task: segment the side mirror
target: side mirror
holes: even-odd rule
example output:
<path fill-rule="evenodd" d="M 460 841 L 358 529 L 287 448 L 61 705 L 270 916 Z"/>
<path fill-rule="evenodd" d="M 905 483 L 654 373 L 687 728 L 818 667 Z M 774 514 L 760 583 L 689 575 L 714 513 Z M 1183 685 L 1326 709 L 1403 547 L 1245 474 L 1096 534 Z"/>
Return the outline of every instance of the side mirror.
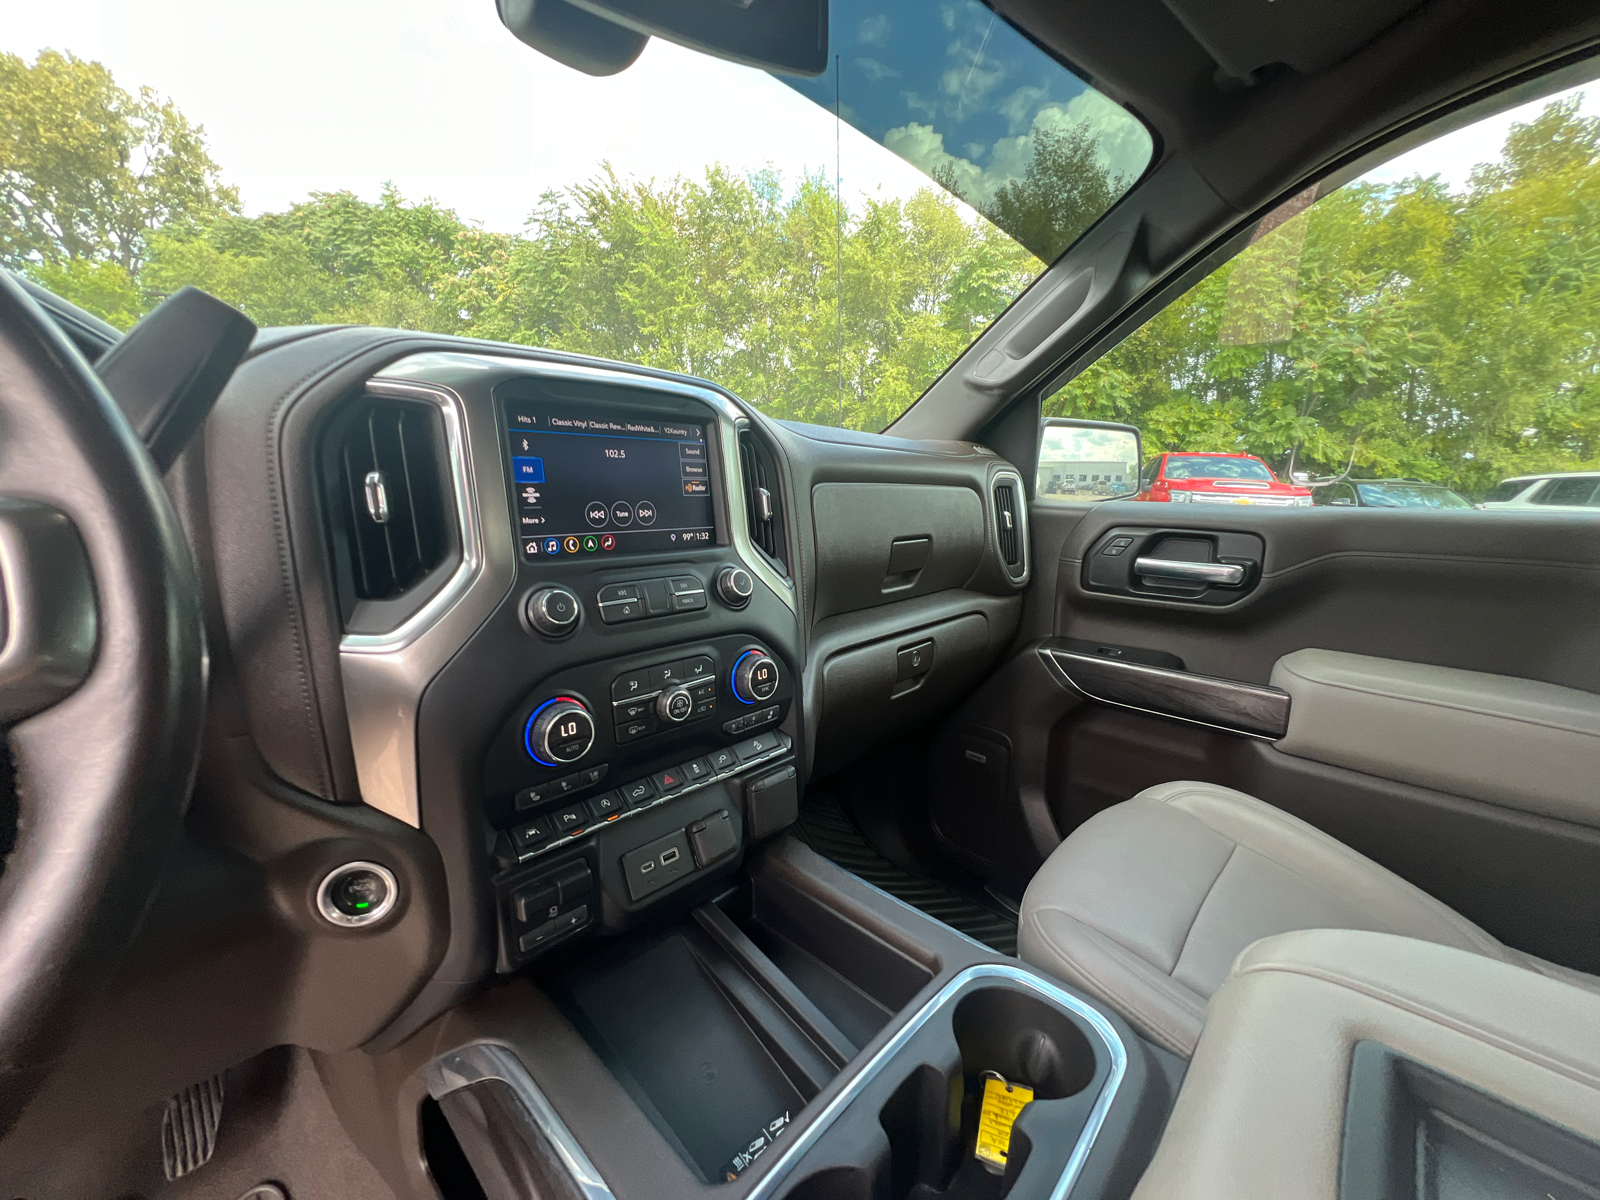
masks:
<path fill-rule="evenodd" d="M 1141 432 L 1131 425 L 1066 418 L 1047 418 L 1042 422 L 1035 491 L 1035 497 L 1079 502 L 1130 497 L 1140 492 Z"/>
<path fill-rule="evenodd" d="M 1330 501 L 1331 506 L 1356 506 L 1356 502 L 1353 498 L 1347 497 L 1337 497 Z"/>
<path fill-rule="evenodd" d="M 1295 471 L 1291 473 L 1291 482 L 1295 484 L 1303 486 L 1308 485 L 1311 481 L 1311 477 L 1309 472 L 1301 471 Z"/>

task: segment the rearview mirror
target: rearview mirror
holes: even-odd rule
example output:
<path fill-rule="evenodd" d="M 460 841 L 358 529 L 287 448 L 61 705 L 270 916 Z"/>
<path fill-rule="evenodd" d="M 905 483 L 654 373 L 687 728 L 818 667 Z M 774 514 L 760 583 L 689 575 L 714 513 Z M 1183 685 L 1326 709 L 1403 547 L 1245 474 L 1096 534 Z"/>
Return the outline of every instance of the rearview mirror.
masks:
<path fill-rule="evenodd" d="M 1135 495 L 1140 489 L 1139 477 L 1142 452 L 1140 431 L 1131 425 L 1064 418 L 1046 418 L 1042 423 L 1035 492 L 1036 498 L 1066 501 L 1095 501 Z"/>
<path fill-rule="evenodd" d="M 828 0 L 496 0 L 501 20 L 518 38 L 548 56 L 591 75 L 609 75 L 628 67 L 638 56 L 650 36 L 656 36 L 710 55 L 762 69 L 809 76 L 820 75 L 828 66 Z"/>

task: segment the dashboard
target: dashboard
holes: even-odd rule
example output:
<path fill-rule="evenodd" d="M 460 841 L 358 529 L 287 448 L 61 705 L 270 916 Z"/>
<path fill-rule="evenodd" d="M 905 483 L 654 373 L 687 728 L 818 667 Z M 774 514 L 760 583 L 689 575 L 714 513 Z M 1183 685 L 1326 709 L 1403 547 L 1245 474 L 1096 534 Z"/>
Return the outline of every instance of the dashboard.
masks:
<path fill-rule="evenodd" d="M 246 363 L 212 418 L 206 468 L 220 602 L 229 631 L 250 631 L 238 679 L 245 722 L 269 771 L 313 798 L 359 805 L 423 834 L 438 857 L 443 895 L 428 906 L 445 948 L 400 1030 L 444 1010 L 485 977 L 519 971 L 577 941 L 622 933 L 729 884 L 752 846 L 793 826 L 808 782 L 942 717 L 994 667 L 1017 627 L 1030 564 L 1006 556 L 1022 479 L 1007 461 L 975 443 L 929 443 L 780 423 L 708 382 L 616 364 L 376 330 L 341 330 L 267 344 Z M 415 872 L 394 871 L 402 890 L 416 887 Z"/>

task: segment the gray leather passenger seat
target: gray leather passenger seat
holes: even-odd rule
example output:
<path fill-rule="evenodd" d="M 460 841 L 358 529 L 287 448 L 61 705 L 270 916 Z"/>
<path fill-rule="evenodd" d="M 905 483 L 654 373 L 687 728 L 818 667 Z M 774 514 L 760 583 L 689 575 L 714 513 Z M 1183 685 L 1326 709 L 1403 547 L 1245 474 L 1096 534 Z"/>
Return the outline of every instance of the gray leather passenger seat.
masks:
<path fill-rule="evenodd" d="M 1243 793 L 1203 782 L 1174 782 L 1154 787 L 1085 821 L 1056 849 L 1031 882 L 1022 903 L 1018 953 L 1025 961 L 1110 1004 L 1148 1038 L 1185 1057 L 1191 1056 L 1205 1022 L 1207 1004 L 1242 950 L 1263 937 L 1300 930 L 1331 928 L 1394 934 L 1468 951 L 1600 991 L 1600 979 L 1515 951 L 1416 887 L 1301 820 Z"/>

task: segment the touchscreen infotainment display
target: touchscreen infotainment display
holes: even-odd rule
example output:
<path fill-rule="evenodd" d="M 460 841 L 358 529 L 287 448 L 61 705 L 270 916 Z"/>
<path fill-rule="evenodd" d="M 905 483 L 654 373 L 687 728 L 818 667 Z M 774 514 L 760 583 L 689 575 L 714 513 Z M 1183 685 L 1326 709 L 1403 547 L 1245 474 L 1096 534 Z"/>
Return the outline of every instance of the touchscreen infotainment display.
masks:
<path fill-rule="evenodd" d="M 526 560 L 614 555 L 709 545 L 716 540 L 706 426 L 673 418 L 644 418 L 512 404 L 506 411 L 511 466 L 516 496 L 516 520 L 521 553 Z"/>

